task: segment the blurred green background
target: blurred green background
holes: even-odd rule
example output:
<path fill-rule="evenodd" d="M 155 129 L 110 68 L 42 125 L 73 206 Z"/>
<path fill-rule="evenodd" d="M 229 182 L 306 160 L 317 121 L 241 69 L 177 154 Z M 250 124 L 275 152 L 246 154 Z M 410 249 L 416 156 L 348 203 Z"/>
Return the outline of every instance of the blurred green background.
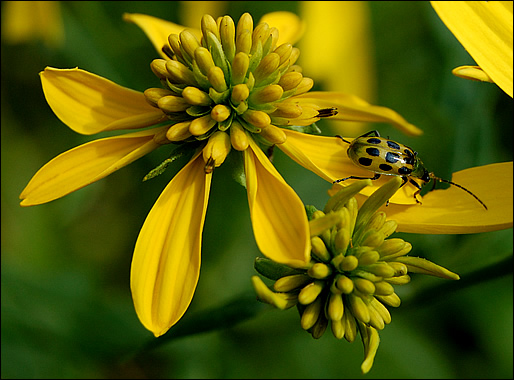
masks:
<path fill-rule="evenodd" d="M 37 37 L 22 44 L 1 43 L 1 187 L 2 244 L 1 251 L 1 378 L 357 378 L 364 353 L 360 339 L 352 344 L 337 340 L 328 332 L 318 341 L 301 329 L 295 308 L 282 312 L 254 302 L 250 278 L 254 274 L 253 259 L 260 255 L 253 237 L 245 190 L 232 180 L 228 164 L 216 169 L 204 228 L 201 277 L 192 304 L 182 320 L 174 328 L 178 337 L 152 350 L 142 348 L 156 340 L 139 322 L 132 306 L 129 284 L 131 255 L 139 231 L 156 198 L 179 167 L 169 168 L 163 175 L 144 183 L 140 180 L 168 155 L 159 150 L 95 184 L 48 204 L 27 208 L 20 207 L 18 196 L 35 172 L 56 155 L 95 138 L 75 134 L 57 119 L 44 99 L 38 75 L 47 65 L 59 68 L 79 67 L 139 91 L 159 85 L 148 64 L 158 56 L 139 27 L 122 21 L 123 12 L 145 13 L 179 23 L 186 23 L 182 2 L 62 2 L 60 9 L 66 40 L 59 46 L 50 46 Z M 405 304 L 391 311 L 393 322 L 380 332 L 381 342 L 373 368 L 367 378 L 513 378 L 512 229 L 488 233 L 465 235 L 395 235 L 413 243 L 412 255 L 423 256 L 460 274 L 459 284 L 418 275 L 409 284 L 396 289 Z M 370 40 L 361 42 L 370 48 L 373 67 L 366 80 L 373 82 L 374 94 L 370 102 L 393 109 L 425 131 L 421 137 L 406 137 L 389 125 L 375 124 L 366 127 L 415 147 L 429 169 L 446 179 L 455 171 L 484 164 L 512 160 L 512 99 L 493 84 L 471 82 L 452 76 L 453 67 L 474 63 L 427 2 L 366 2 Z M 305 202 L 323 208 L 330 185 L 276 151 L 274 164 Z M 255 24 L 264 13 L 277 10 L 303 12 L 299 1 L 219 2 L 219 15 L 230 14 L 236 21 L 245 10 L 252 13 Z M 223 328 L 187 335 L 202 329 L 218 315 L 210 310 L 240 300 L 223 311 L 235 313 Z M 314 77 L 317 89 L 324 89 L 328 79 Z M 327 135 L 336 134 L 322 123 L 318 124 Z M 353 36 L 340 35 L 341 42 Z"/>

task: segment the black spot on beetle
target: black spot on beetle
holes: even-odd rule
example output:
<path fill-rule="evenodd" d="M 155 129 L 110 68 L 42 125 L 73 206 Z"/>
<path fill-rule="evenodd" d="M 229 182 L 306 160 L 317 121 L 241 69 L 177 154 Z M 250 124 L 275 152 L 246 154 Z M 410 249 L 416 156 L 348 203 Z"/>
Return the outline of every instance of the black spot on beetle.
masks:
<path fill-rule="evenodd" d="M 413 165 L 415 165 L 414 164 L 416 153 L 411 150 L 407 148 L 403 150 L 405 151 L 404 152 L 406 156 L 406 157 L 404 160 L 406 164 Z"/>
<path fill-rule="evenodd" d="M 400 167 L 398 170 L 398 174 L 403 175 L 409 175 L 412 171 L 412 169 L 405 167 Z"/>
<path fill-rule="evenodd" d="M 390 149 L 400 150 L 400 147 L 396 142 L 388 140 L 387 143 L 388 147 L 392 148 Z"/>
<path fill-rule="evenodd" d="M 392 166 L 385 164 L 380 164 L 379 166 L 380 170 L 384 171 L 385 172 L 391 171 L 392 170 Z"/>
<path fill-rule="evenodd" d="M 367 148 L 366 151 L 370 156 L 378 157 L 380 154 L 380 150 L 377 148 Z"/>
<path fill-rule="evenodd" d="M 381 143 L 381 139 L 377 138 L 370 138 L 366 140 L 368 143 L 373 144 L 379 144 Z"/>
<path fill-rule="evenodd" d="M 363 157 L 362 157 L 358 159 L 360 165 L 365 166 L 370 166 L 372 163 L 372 159 Z"/>
<path fill-rule="evenodd" d="M 400 155 L 396 153 L 391 152 L 387 152 L 385 158 L 386 162 L 391 163 L 396 163 L 399 159 L 400 161 Z"/>

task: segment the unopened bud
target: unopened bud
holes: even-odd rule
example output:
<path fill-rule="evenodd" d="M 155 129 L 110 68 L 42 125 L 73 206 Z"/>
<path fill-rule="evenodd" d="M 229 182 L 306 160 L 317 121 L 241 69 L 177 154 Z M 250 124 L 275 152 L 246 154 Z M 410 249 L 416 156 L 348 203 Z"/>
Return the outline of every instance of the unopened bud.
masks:
<path fill-rule="evenodd" d="M 197 88 L 198 87 L 189 86 L 184 89 L 182 93 L 182 97 L 191 105 L 204 106 L 209 106 L 212 102 L 212 100 L 207 93 Z"/>
<path fill-rule="evenodd" d="M 271 124 L 269 124 L 269 125 L 262 129 L 260 133 L 261 136 L 263 137 L 268 141 L 273 144 L 279 145 L 285 142 L 287 138 L 287 136 L 283 130 L 282 129 Z"/>
<path fill-rule="evenodd" d="M 225 79 L 224 74 L 221 68 L 216 66 L 211 67 L 211 68 L 207 74 L 208 79 L 211 84 L 212 87 L 218 92 L 223 92 L 227 89 L 227 85 Z"/>
<path fill-rule="evenodd" d="M 173 95 L 173 92 L 170 91 L 165 89 L 159 88 L 150 88 L 146 90 L 145 89 L 144 94 L 146 99 L 149 104 L 155 107 L 158 107 L 158 100 L 163 97 L 166 96 Z"/>
<path fill-rule="evenodd" d="M 247 149 L 249 144 L 248 137 L 244 129 L 241 125 L 239 121 L 235 120 L 232 123 L 230 130 L 231 143 L 234 148 L 239 151 L 243 151 Z"/>
<path fill-rule="evenodd" d="M 171 95 L 169 96 L 165 96 L 160 98 L 157 103 L 158 107 L 165 113 L 176 113 L 185 111 L 190 105 L 184 98 L 176 96 Z"/>
<path fill-rule="evenodd" d="M 189 130 L 193 136 L 200 136 L 208 132 L 211 128 L 215 126 L 217 122 L 211 118 L 210 114 L 200 117 L 197 118 L 192 121 L 189 127 Z"/>
<path fill-rule="evenodd" d="M 203 156 L 206 163 L 210 160 L 213 161 L 213 167 L 219 167 L 223 163 L 231 149 L 230 137 L 226 132 L 220 131 L 216 131 L 210 136 L 208 141 L 206 145 L 203 150 Z"/>
<path fill-rule="evenodd" d="M 249 109 L 244 113 L 242 115 L 243 119 L 254 126 L 258 128 L 266 128 L 271 122 L 270 116 L 266 113 L 261 111 Z"/>

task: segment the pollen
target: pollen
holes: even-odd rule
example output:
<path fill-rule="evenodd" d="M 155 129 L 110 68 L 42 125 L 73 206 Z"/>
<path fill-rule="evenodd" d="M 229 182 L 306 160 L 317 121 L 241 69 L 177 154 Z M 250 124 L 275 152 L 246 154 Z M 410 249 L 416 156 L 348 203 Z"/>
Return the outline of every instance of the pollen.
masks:
<path fill-rule="evenodd" d="M 279 31 L 263 22 L 255 26 L 250 13 L 244 13 L 236 24 L 229 15 L 216 19 L 206 14 L 201 21 L 202 34 L 199 41 L 188 29 L 168 36 L 168 42 L 162 49 L 169 59 L 156 59 L 150 65 L 153 72 L 161 82 L 162 88 L 149 88 L 144 93 L 148 103 L 161 110 L 169 119 L 179 123 L 171 126 L 167 136 L 173 143 L 202 143 L 207 147 L 211 138 L 220 131 L 226 133 L 234 149 L 243 150 L 248 148 L 248 138 L 256 138 L 259 143 L 269 146 L 285 142 L 286 136 L 281 128 L 291 125 L 309 125 L 323 117 L 334 116 L 338 111 L 321 110 L 286 102 L 310 90 L 313 85 L 312 79 L 303 76 L 301 68 L 295 64 L 301 51 L 288 43 L 277 45 Z M 211 165 L 213 161 L 208 154 L 204 154 L 205 161 Z"/>

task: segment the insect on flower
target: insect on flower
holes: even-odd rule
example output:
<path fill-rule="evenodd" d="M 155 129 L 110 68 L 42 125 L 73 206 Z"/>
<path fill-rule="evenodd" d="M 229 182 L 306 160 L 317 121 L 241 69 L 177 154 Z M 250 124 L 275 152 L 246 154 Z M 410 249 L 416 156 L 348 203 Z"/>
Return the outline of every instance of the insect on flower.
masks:
<path fill-rule="evenodd" d="M 375 130 L 364 134 L 350 142 L 339 136 L 335 136 L 349 144 L 347 153 L 352 162 L 359 167 L 376 173 L 370 180 L 378 180 L 382 174 L 398 176 L 402 177 L 403 181 L 402 186 L 409 182 L 417 188 L 414 197 L 417 203 L 422 203 L 418 200 L 417 196 L 421 191 L 423 185 L 428 183 L 432 180 L 443 182 L 453 185 L 465 191 L 471 195 L 487 210 L 487 206 L 474 194 L 469 190 L 460 185 L 448 180 L 443 179 L 436 176 L 427 170 L 415 151 L 404 145 L 394 141 L 379 136 L 379 132 Z M 365 177 L 351 176 L 346 178 L 338 179 L 332 183 L 338 183 L 350 179 L 366 179 Z M 423 181 L 421 185 L 416 179 Z"/>

